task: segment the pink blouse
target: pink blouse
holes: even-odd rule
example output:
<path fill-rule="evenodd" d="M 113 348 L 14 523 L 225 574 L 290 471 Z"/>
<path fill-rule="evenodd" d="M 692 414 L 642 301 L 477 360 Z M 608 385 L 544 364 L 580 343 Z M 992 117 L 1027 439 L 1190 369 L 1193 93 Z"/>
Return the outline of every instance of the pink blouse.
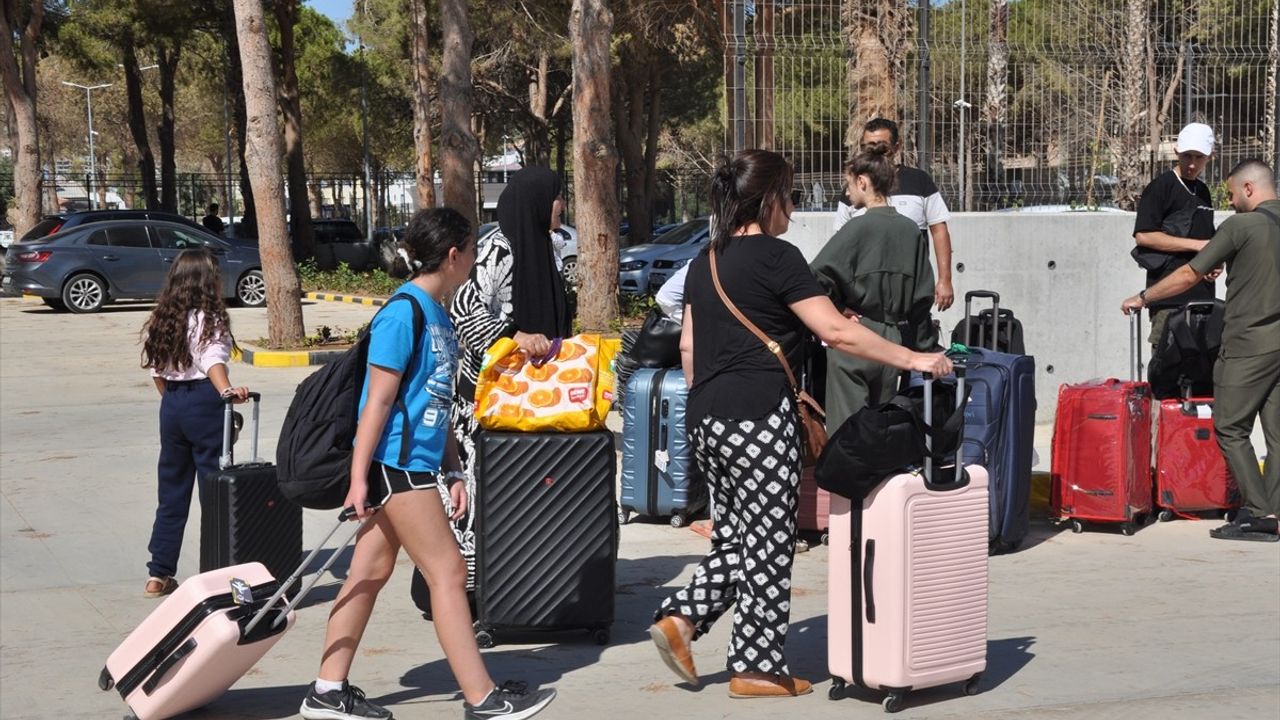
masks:
<path fill-rule="evenodd" d="M 228 363 L 231 352 L 231 338 L 226 332 L 219 332 L 207 343 L 198 342 L 203 330 L 204 312 L 192 310 L 188 315 L 188 343 L 191 350 L 192 363 L 185 371 L 179 372 L 167 369 L 162 371 L 152 368 L 151 376 L 174 381 L 187 381 L 207 378 L 209 370 L 215 365 Z"/>

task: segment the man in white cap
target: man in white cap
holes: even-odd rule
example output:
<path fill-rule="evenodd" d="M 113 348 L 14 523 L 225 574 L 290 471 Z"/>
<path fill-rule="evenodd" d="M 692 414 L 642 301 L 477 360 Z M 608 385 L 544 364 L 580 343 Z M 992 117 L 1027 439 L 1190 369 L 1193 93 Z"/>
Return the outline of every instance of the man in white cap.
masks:
<path fill-rule="evenodd" d="M 1215 138 L 1212 128 L 1202 123 L 1191 123 L 1181 129 L 1176 141 L 1177 165 L 1154 179 L 1143 191 L 1138 204 L 1133 236 L 1137 246 L 1133 256 L 1146 271 L 1148 288 L 1186 264 L 1203 248 L 1214 234 L 1213 202 L 1208 186 L 1198 179 L 1213 155 Z M 1187 291 L 1147 306 L 1151 314 L 1150 344 L 1157 346 L 1169 313 L 1190 301 L 1212 301 L 1215 297 L 1215 282 L 1221 270 L 1215 270 Z"/>

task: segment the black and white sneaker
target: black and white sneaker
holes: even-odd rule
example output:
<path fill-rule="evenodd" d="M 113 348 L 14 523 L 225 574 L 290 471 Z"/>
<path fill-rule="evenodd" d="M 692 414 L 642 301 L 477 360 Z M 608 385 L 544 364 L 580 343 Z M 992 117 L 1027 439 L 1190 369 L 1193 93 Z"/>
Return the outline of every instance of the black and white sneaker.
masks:
<path fill-rule="evenodd" d="M 527 692 L 527 684 L 519 681 L 509 681 L 496 688 L 478 705 L 464 703 L 465 713 L 465 720 L 488 720 L 492 718 L 501 718 L 507 720 L 521 720 L 532 717 L 549 705 L 556 696 L 556 691 L 551 688 L 542 689 L 532 693 Z"/>
<path fill-rule="evenodd" d="M 392 720 L 393 716 L 392 712 L 382 707 L 367 701 L 364 692 L 344 681 L 343 688 L 323 693 L 317 693 L 314 683 L 310 685 L 307 695 L 300 707 L 300 715 L 307 720 Z"/>

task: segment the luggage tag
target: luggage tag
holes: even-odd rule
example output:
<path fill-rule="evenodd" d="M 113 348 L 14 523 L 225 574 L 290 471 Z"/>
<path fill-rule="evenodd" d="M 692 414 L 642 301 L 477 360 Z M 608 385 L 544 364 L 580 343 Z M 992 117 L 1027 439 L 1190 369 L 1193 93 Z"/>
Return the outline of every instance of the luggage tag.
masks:
<path fill-rule="evenodd" d="M 1196 406 L 1196 414 L 1198 419 L 1206 420 L 1213 418 L 1213 410 L 1212 405 L 1206 403 L 1204 404 L 1200 404 Z"/>
<path fill-rule="evenodd" d="M 237 605 L 251 605 L 253 601 L 253 594 L 250 585 L 244 581 L 238 578 L 232 578 L 230 581 L 233 602 Z"/>
<path fill-rule="evenodd" d="M 659 471 L 665 473 L 667 470 L 670 460 L 670 456 L 668 450 L 659 450 L 654 452 L 654 465 Z"/>

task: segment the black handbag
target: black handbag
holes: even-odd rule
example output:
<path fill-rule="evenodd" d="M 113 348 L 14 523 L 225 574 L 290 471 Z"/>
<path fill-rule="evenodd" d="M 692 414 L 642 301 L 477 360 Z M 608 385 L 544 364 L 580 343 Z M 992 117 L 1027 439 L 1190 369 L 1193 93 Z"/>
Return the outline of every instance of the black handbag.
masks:
<path fill-rule="evenodd" d="M 927 453 L 938 466 L 956 453 L 963 433 L 964 403 L 956 405 L 955 385 L 936 383 L 933 395 L 933 418 L 945 417 L 946 421 L 930 429 L 924 422 L 924 395 L 922 386 L 912 386 L 882 405 L 865 407 L 854 414 L 832 434 L 814 469 L 818 487 L 858 502 L 887 477 L 901 471 L 922 465 Z M 925 436 L 931 434 L 932 452 L 926 450 Z"/>
<path fill-rule="evenodd" d="M 639 367 L 660 369 L 679 367 L 681 363 L 679 345 L 682 327 L 680 321 L 673 319 L 656 308 L 650 310 L 637 336 L 630 352 L 630 356 Z"/>

